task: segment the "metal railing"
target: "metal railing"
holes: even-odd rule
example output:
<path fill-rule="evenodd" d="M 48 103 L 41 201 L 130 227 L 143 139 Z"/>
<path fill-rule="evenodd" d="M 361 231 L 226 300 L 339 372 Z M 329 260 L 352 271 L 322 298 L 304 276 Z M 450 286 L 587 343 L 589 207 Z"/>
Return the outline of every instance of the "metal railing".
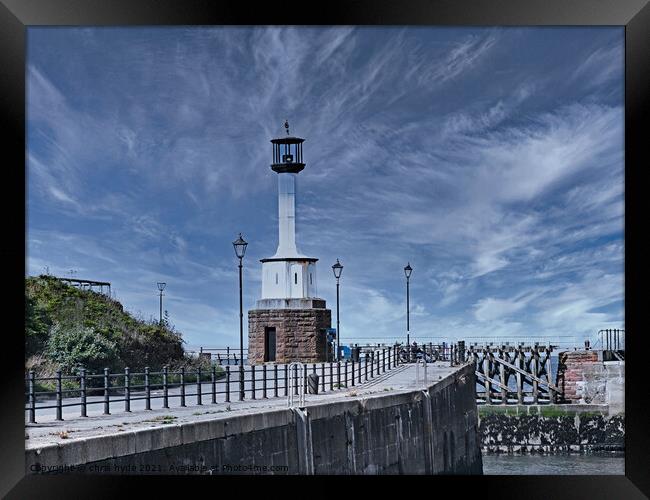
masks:
<path fill-rule="evenodd" d="M 465 344 L 463 340 L 456 342 L 445 342 L 437 344 L 432 343 L 422 344 L 413 343 L 409 346 L 395 343 L 394 348 L 398 351 L 398 355 L 402 363 L 414 363 L 421 359 L 429 363 L 439 361 L 445 361 L 450 362 L 451 366 L 456 366 L 465 362 Z"/>
<path fill-rule="evenodd" d="M 326 392 L 360 385 L 398 366 L 400 361 L 394 348 L 388 347 L 367 353 L 357 363 L 353 360 L 324 363 L 302 363 L 303 372 L 299 382 L 297 372 L 292 374 L 288 365 L 269 364 L 219 368 L 215 365 L 208 371 L 199 369 L 190 371 L 183 369 L 171 371 L 165 366 L 162 371 L 152 372 L 146 366 L 142 372 L 132 372 L 128 367 L 121 373 L 110 373 L 107 367 L 101 374 L 89 374 L 82 368 L 77 375 L 63 375 L 59 370 L 54 377 L 36 377 L 34 372 L 30 371 L 26 379 L 26 410 L 29 423 L 36 423 L 37 412 L 55 409 L 55 420 L 63 420 L 63 409 L 69 407 L 79 407 L 79 416 L 88 417 L 88 408 L 94 405 L 103 406 L 103 415 L 110 415 L 116 404 L 123 403 L 125 412 L 131 412 L 132 403 L 143 401 L 144 410 L 151 410 L 153 401 L 162 400 L 161 408 L 170 408 L 170 402 L 178 401 L 178 407 L 187 407 L 191 399 L 197 407 L 203 405 L 205 398 L 209 398 L 210 404 L 229 403 L 233 400 L 256 399 L 287 397 L 290 389 L 298 396 L 298 384 L 304 385 L 303 392 L 307 392 L 307 376 L 309 372 L 319 374 L 320 392 Z M 36 391 L 37 385 L 43 382 L 54 382 L 55 391 Z"/>
<path fill-rule="evenodd" d="M 602 329 L 598 331 L 599 342 L 603 350 L 612 351 L 625 351 L 625 330 L 621 329 Z"/>
<path fill-rule="evenodd" d="M 220 348 L 212 348 L 200 347 L 198 351 L 194 350 L 189 350 L 185 352 L 188 354 L 206 358 L 220 366 L 231 365 L 240 365 L 241 363 L 240 349 L 228 347 Z M 243 349 L 244 360 L 248 359 L 248 348 Z"/>

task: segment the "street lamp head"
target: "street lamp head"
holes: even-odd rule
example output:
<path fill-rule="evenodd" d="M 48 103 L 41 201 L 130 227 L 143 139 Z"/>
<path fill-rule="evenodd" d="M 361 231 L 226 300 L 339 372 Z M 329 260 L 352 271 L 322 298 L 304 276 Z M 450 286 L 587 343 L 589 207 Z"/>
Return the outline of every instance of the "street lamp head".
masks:
<path fill-rule="evenodd" d="M 411 268 L 410 263 L 407 263 L 407 265 L 404 269 L 405 275 L 407 279 L 409 279 L 411 275 L 412 271 L 412 266 Z"/>
<path fill-rule="evenodd" d="M 340 263 L 338 259 L 337 260 L 336 262 L 332 267 L 334 275 L 337 280 L 340 278 L 342 271 L 343 267 Z"/>
<path fill-rule="evenodd" d="M 158 282 L 157 285 L 159 291 L 161 292 L 165 289 L 166 285 L 166 283 L 164 282 Z"/>
<path fill-rule="evenodd" d="M 235 250 L 236 255 L 239 259 L 243 258 L 245 254 L 246 248 L 248 244 L 242 237 L 241 233 L 239 233 L 239 235 L 238 239 L 233 242 L 233 246 Z"/>

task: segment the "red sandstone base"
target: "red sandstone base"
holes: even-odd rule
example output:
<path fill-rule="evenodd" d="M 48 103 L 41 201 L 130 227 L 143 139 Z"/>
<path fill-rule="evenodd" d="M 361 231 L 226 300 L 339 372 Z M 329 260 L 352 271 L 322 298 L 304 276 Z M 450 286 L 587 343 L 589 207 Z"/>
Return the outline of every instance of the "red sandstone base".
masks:
<path fill-rule="evenodd" d="M 249 364 L 255 365 L 267 362 L 285 363 L 296 362 L 311 363 L 327 361 L 327 348 L 326 331 L 331 325 L 331 310 L 323 308 L 291 309 L 257 309 L 248 311 L 249 327 L 248 360 Z M 275 335 L 275 352 L 272 352 L 273 342 L 269 337 Z"/>

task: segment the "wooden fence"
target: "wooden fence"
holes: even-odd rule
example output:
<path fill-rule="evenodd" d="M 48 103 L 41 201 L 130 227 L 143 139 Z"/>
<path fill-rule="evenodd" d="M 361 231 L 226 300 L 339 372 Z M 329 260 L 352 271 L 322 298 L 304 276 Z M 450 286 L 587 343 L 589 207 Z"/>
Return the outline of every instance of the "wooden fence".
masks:
<path fill-rule="evenodd" d="M 477 389 L 477 404 L 521 404 L 530 403 L 535 404 L 554 403 L 561 400 L 562 392 L 551 380 L 551 346 L 507 346 L 496 347 L 486 346 L 480 347 L 470 345 L 468 352 L 468 361 L 474 360 L 478 386 L 482 386 L 483 390 Z"/>

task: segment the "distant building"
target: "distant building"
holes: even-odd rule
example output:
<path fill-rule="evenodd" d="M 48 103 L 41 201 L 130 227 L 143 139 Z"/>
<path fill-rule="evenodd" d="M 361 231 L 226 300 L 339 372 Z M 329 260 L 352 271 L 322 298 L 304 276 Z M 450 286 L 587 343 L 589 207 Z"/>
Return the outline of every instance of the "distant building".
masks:
<path fill-rule="evenodd" d="M 301 254 L 296 247 L 295 214 L 296 185 L 298 173 L 304 169 L 302 145 L 305 139 L 290 136 L 288 123 L 284 122 L 288 136 L 271 140 L 273 147 L 273 162 L 270 167 L 278 176 L 278 214 L 279 238 L 277 250 L 272 257 L 262 259 L 262 298 L 257 301 L 256 308 L 248 312 L 249 326 L 248 363 L 257 364 L 268 362 L 316 362 L 325 361 L 329 355 L 326 329 L 331 327 L 331 311 L 327 309 L 325 300 L 318 297 L 316 263 L 319 259 Z"/>

